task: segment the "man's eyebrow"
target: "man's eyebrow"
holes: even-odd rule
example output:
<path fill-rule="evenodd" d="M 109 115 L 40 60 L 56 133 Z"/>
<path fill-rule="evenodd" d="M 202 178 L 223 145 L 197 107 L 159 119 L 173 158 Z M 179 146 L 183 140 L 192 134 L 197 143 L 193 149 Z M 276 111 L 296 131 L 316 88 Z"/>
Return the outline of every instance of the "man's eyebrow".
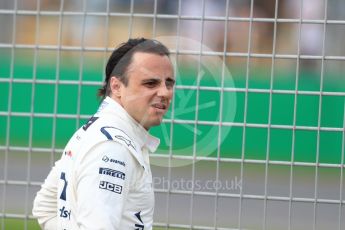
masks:
<path fill-rule="evenodd" d="M 158 77 L 149 77 L 151 78 L 143 79 L 142 78 L 142 82 L 158 81 L 160 81 L 162 80 Z"/>
<path fill-rule="evenodd" d="M 175 83 L 176 82 L 174 78 L 173 78 L 170 77 L 165 80 L 173 83 Z"/>

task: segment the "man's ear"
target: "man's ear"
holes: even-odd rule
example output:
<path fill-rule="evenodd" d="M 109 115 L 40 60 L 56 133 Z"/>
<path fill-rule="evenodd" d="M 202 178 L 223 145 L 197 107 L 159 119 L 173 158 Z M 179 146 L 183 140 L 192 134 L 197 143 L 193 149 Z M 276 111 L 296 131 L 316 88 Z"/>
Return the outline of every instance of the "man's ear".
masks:
<path fill-rule="evenodd" d="M 122 83 L 117 77 L 113 76 L 110 79 L 110 90 L 113 96 L 117 97 L 118 98 L 122 97 L 121 96 Z"/>

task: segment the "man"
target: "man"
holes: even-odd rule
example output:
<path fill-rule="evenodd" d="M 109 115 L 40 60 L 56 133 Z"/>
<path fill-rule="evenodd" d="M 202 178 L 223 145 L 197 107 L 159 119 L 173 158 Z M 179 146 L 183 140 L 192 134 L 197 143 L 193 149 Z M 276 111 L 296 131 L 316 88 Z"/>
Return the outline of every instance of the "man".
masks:
<path fill-rule="evenodd" d="M 109 58 L 106 68 L 106 78 L 103 86 L 99 91 L 99 95 L 104 99 L 95 115 L 82 127 L 74 134 L 64 149 L 61 159 L 57 161 L 34 200 L 33 214 L 37 218 L 42 229 L 90 229 L 94 230 L 101 229 L 152 229 L 154 198 L 149 160 L 149 152 L 154 152 L 159 144 L 159 140 L 148 133 L 149 128 L 160 124 L 164 115 L 167 111 L 173 94 L 174 78 L 172 65 L 169 58 L 169 50 L 156 40 L 143 39 L 130 39 L 115 50 Z"/>

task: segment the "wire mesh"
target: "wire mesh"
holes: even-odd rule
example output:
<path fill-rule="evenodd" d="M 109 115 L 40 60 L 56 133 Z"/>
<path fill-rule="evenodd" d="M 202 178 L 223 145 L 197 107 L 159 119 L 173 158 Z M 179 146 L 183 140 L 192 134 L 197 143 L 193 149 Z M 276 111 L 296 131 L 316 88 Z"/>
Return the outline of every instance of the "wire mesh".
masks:
<path fill-rule="evenodd" d="M 292 3 L 286 0 L 258 1 L 239 1 L 227 0 L 216 2 L 205 0 L 199 2 L 154 0 L 150 1 L 28 1 L 0 2 L 0 49 L 0 94 L 2 98 L 0 108 L 0 207 L 1 229 L 10 229 L 13 223 L 24 229 L 37 229 L 31 211 L 33 198 L 48 171 L 60 154 L 70 135 L 96 110 L 98 103 L 94 96 L 104 77 L 103 71 L 108 56 L 116 44 L 130 37 L 143 36 L 160 39 L 163 35 L 174 39 L 170 48 L 175 64 L 175 72 L 178 78 L 172 107 L 161 127 L 151 131 L 161 137 L 163 146 L 150 158 L 157 163 L 153 165 L 156 199 L 155 228 L 160 229 L 305 229 L 344 229 L 344 212 L 345 87 L 342 73 L 345 54 L 340 37 L 344 34 L 345 18 L 339 10 L 343 4 L 340 0 L 335 2 L 302 0 Z M 210 74 L 212 79 L 205 82 L 208 58 L 220 58 L 217 74 Z M 312 4 L 318 5 L 319 15 L 310 15 L 306 10 Z M 185 44 L 186 38 L 197 41 L 197 46 Z M 309 31 L 318 33 L 308 38 Z M 226 73 L 229 69 L 232 73 L 231 79 Z M 231 187 L 224 187 L 224 182 L 229 182 Z M 231 103 L 234 94 L 236 106 Z M 311 43 L 315 43 L 313 49 L 309 50 Z M 210 138 L 206 143 L 204 137 Z"/>

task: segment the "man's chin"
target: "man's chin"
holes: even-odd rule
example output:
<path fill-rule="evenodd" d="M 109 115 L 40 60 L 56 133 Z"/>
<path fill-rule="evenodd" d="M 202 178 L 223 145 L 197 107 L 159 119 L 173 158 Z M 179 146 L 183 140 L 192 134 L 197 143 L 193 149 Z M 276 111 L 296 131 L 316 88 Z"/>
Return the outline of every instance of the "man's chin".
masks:
<path fill-rule="evenodd" d="M 150 128 L 155 126 L 159 126 L 162 122 L 163 118 L 159 118 L 159 119 L 152 120 L 148 122 L 147 121 L 144 125 L 144 128 L 148 130 Z"/>

